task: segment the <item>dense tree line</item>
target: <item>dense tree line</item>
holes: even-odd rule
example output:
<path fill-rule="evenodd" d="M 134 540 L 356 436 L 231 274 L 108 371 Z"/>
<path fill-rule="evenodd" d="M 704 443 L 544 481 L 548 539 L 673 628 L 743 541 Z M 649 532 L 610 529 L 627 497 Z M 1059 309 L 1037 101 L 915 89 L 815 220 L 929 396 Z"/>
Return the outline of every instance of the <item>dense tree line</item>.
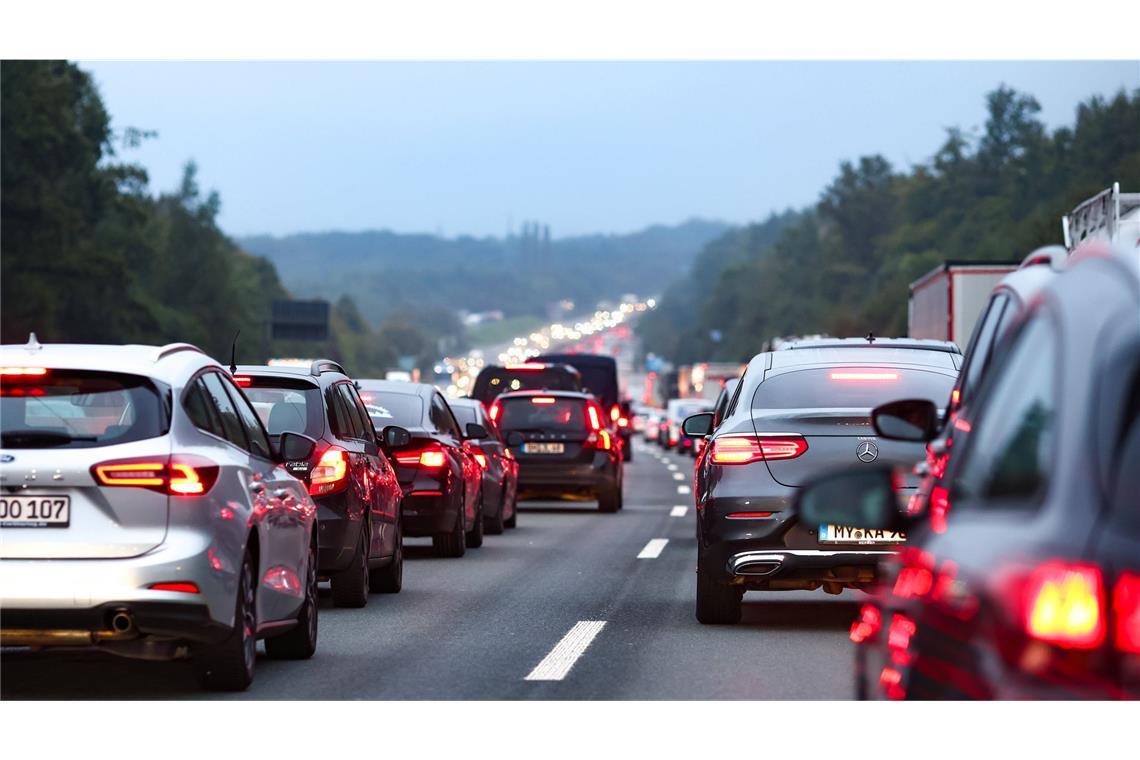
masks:
<path fill-rule="evenodd" d="M 218 228 L 219 196 L 199 189 L 194 163 L 188 163 L 178 189 L 152 196 L 144 169 L 119 160 L 118 152 L 152 136 L 135 129 L 113 134 L 107 111 L 90 76 L 72 63 L 57 61 L 5 61 L 0 68 L 0 328 L 4 343 L 23 343 L 33 330 L 42 342 L 141 343 L 192 342 L 219 359 L 228 359 L 233 338 L 240 330 L 238 361 L 259 363 L 270 356 L 332 356 L 359 374 L 373 374 L 394 366 L 399 356 L 411 354 L 427 365 L 438 347 L 440 335 L 462 333 L 453 315 L 429 312 L 413 326 L 394 320 L 373 329 L 350 298 L 334 299 L 330 340 L 323 343 L 272 343 L 265 334 L 272 299 L 289 297 L 271 261 L 245 252 Z"/>
<path fill-rule="evenodd" d="M 682 364 L 703 360 L 743 360 L 758 352 L 766 340 L 776 336 L 821 333 L 837 335 L 905 335 L 908 284 L 945 260 L 1018 261 L 1036 246 L 1061 242 L 1060 217 L 1077 203 L 1120 180 L 1123 190 L 1140 189 L 1140 90 L 1107 98 L 1094 97 L 1078 107 L 1074 125 L 1049 132 L 1037 117 L 1041 107 L 1033 97 L 1003 86 L 987 95 L 987 122 L 978 136 L 952 128 L 931 160 L 902 173 L 878 154 L 845 163 L 815 205 L 801 213 L 776 216 L 761 224 L 730 232 L 704 249 L 688 278 L 668 289 L 657 311 L 646 316 L 640 328 L 646 349 Z"/>

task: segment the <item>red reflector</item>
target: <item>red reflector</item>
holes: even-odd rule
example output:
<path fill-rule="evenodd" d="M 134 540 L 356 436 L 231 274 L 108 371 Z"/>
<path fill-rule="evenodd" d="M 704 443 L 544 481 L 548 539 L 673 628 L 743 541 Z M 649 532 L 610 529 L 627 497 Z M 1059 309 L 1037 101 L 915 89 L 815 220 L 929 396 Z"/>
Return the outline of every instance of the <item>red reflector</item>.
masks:
<path fill-rule="evenodd" d="M 1140 575 L 1126 572 L 1121 575 L 1115 585 L 1113 594 L 1114 630 L 1114 644 L 1119 651 L 1140 655 Z"/>
<path fill-rule="evenodd" d="M 902 678 L 901 672 L 894 668 L 890 667 L 886 667 L 881 671 L 880 680 L 880 685 L 887 697 L 893 700 L 900 700 L 905 698 L 906 694 L 905 689 L 901 684 Z"/>
<path fill-rule="evenodd" d="M 840 381 L 898 381 L 898 372 L 849 371 L 836 371 L 830 373 L 830 379 Z"/>
<path fill-rule="evenodd" d="M 553 397 L 531 397 L 532 404 L 543 405 L 553 405 L 557 400 Z"/>
<path fill-rule="evenodd" d="M 960 399 L 960 390 L 956 388 L 952 390 L 951 398 L 951 402 L 953 405 L 957 405 Z"/>
<path fill-rule="evenodd" d="M 1051 561 L 1038 566 L 1030 573 L 1024 588 L 1023 600 L 1024 606 L 1023 622 L 1027 636 L 1065 648 L 1080 649 L 1094 649 L 1103 643 L 1106 631 L 1103 597 L 1104 591 L 1102 573 L 1097 566 Z"/>
<path fill-rule="evenodd" d="M 200 590 L 196 583 L 183 581 L 185 582 L 164 582 L 152 584 L 148 587 L 152 590 L 199 594 Z"/>
<path fill-rule="evenodd" d="M 726 517 L 730 519 L 760 519 L 772 517 L 773 512 L 736 512 L 727 514 Z"/>
<path fill-rule="evenodd" d="M 43 376 L 47 374 L 48 369 L 39 367 L 4 367 L 0 369 L 0 375 L 7 376 Z"/>
<path fill-rule="evenodd" d="M 629 426 L 629 422 L 628 418 L 624 417 L 619 417 L 617 421 L 618 426 L 623 428 Z"/>
<path fill-rule="evenodd" d="M 252 378 L 248 376 L 234 376 L 233 378 L 236 384 L 240 387 L 250 387 L 252 383 Z"/>
<path fill-rule="evenodd" d="M 801 456 L 808 448 L 806 440 L 801 436 L 726 436 L 713 440 L 711 455 L 714 464 L 745 464 L 757 461 L 791 459 Z"/>

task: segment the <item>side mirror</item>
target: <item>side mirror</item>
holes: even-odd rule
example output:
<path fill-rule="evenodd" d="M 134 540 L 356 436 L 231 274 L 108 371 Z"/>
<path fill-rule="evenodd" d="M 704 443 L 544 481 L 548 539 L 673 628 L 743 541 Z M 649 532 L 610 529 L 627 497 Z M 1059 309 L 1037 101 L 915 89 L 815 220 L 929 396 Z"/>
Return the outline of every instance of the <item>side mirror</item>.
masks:
<path fill-rule="evenodd" d="M 880 405 L 871 412 L 872 423 L 878 435 L 888 439 L 916 442 L 926 442 L 934 438 L 938 433 L 939 417 L 937 408 L 931 401 L 923 399 L 907 399 Z"/>
<path fill-rule="evenodd" d="M 384 448 L 389 450 L 402 448 L 408 446 L 411 441 L 411 435 L 408 430 L 399 426 L 391 425 L 383 428 L 381 435 L 382 444 Z"/>
<path fill-rule="evenodd" d="M 517 431 L 511 431 L 507 436 L 506 441 L 509 446 L 519 446 L 523 444 L 525 439 L 521 432 Z"/>
<path fill-rule="evenodd" d="M 874 529 L 905 531 L 905 520 L 895 488 L 896 479 L 892 467 L 862 467 L 825 474 L 815 479 L 798 491 L 793 505 L 801 522 L 812 527 L 828 524 Z"/>
<path fill-rule="evenodd" d="M 690 437 L 701 438 L 711 433 L 712 429 L 714 414 L 705 412 L 689 416 L 682 422 L 682 429 L 685 435 Z"/>
<path fill-rule="evenodd" d="M 485 427 L 477 423 L 467 423 L 465 427 L 465 439 L 480 439 L 489 437 L 489 433 Z"/>
<path fill-rule="evenodd" d="M 292 432 L 283 432 L 280 437 L 278 445 L 278 460 L 284 462 L 306 462 L 312 455 L 317 442 L 312 438 L 304 434 Z"/>

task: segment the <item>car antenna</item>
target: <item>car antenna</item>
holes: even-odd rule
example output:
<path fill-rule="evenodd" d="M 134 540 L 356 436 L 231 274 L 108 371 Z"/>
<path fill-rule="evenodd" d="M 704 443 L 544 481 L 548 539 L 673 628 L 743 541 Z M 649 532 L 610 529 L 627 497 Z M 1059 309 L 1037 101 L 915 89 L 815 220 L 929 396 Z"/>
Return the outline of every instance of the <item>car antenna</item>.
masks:
<path fill-rule="evenodd" d="M 865 339 L 869 342 L 867 343 L 872 343 L 876 340 L 873 334 L 874 333 L 869 331 Z"/>
<path fill-rule="evenodd" d="M 231 360 L 229 370 L 231 375 L 235 375 L 237 370 L 236 363 L 236 346 L 238 338 L 240 335 L 240 329 L 238 329 L 234 336 L 231 348 Z"/>

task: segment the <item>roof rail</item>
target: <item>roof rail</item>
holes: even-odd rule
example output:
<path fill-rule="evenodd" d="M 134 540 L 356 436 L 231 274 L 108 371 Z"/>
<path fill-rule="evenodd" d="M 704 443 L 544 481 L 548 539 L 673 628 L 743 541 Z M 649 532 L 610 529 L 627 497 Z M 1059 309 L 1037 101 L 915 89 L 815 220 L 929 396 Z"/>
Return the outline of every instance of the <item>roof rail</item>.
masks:
<path fill-rule="evenodd" d="M 205 352 L 195 345 L 183 342 L 169 343 L 160 347 L 157 355 L 154 361 L 159 361 L 176 353 L 187 351 L 191 351 L 204 354 Z"/>
<path fill-rule="evenodd" d="M 348 374 L 340 364 L 334 361 L 326 359 L 319 359 L 312 362 L 310 369 L 310 374 L 315 377 L 319 377 L 324 371 L 338 372 L 346 375 Z"/>

